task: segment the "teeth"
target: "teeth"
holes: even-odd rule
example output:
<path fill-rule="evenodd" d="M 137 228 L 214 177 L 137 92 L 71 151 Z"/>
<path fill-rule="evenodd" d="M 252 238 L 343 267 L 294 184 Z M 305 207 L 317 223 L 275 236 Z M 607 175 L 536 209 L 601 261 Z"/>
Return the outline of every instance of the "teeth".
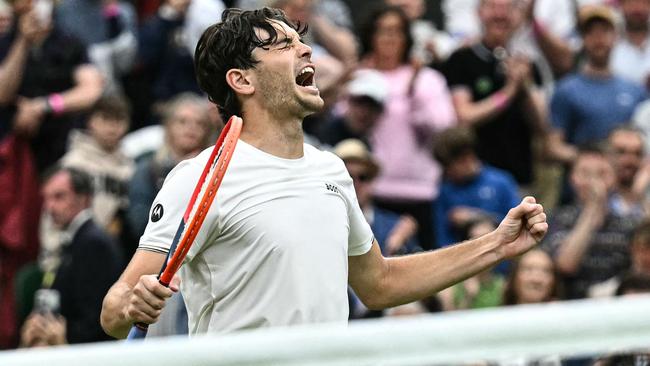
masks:
<path fill-rule="evenodd" d="M 301 75 L 307 73 L 312 73 L 312 74 L 314 73 L 314 69 L 311 67 L 306 67 L 300 71 L 299 75 Z"/>

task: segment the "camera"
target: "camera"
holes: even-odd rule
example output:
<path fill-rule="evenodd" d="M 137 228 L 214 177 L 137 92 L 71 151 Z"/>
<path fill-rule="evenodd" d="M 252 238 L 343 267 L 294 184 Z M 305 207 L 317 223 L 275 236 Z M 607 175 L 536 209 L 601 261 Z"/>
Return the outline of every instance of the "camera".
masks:
<path fill-rule="evenodd" d="M 43 314 L 58 314 L 60 310 L 60 295 L 59 291 L 52 289 L 40 289 L 36 291 L 34 299 L 34 311 Z"/>

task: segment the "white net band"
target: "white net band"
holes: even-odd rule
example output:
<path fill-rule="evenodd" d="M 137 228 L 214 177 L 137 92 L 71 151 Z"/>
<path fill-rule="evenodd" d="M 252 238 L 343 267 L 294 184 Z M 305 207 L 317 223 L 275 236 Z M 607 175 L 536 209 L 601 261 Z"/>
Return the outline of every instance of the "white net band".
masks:
<path fill-rule="evenodd" d="M 410 318 L 397 318 L 355 322 L 347 328 L 328 324 L 247 331 L 224 336 L 178 337 L 133 343 L 119 342 L 0 353 L 0 365 L 22 366 L 29 365 L 67 366 L 81 364 L 86 366 L 115 365 L 123 366 L 240 365 L 426 365 L 483 361 L 498 362 L 511 359 L 531 359 L 551 355 L 569 356 L 584 355 L 605 355 L 614 352 L 644 349 L 650 346 L 650 296 L 640 296 L 601 300 L 589 300 L 436 314 Z"/>

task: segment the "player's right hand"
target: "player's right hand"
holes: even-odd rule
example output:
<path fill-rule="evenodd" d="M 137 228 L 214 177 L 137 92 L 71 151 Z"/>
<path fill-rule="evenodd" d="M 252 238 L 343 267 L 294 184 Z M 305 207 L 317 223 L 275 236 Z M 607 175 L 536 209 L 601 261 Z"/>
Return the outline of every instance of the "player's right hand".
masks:
<path fill-rule="evenodd" d="M 130 322 L 135 323 L 142 322 L 140 323 L 152 324 L 157 321 L 165 305 L 166 300 L 179 290 L 180 279 L 176 274 L 173 278 L 168 289 L 159 283 L 156 275 L 142 275 L 139 279 L 132 291 L 125 311 L 126 317 Z"/>

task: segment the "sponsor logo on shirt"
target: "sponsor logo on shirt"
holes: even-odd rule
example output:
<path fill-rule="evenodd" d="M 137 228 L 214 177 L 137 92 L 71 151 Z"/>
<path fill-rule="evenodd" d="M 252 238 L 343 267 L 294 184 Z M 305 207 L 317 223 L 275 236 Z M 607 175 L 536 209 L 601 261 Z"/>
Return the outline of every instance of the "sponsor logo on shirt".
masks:
<path fill-rule="evenodd" d="M 329 191 L 336 193 L 336 194 L 340 194 L 340 192 L 339 188 L 332 184 L 326 183 L 325 182 L 326 189 Z"/>
<path fill-rule="evenodd" d="M 157 204 L 156 204 L 151 213 L 151 220 L 152 222 L 156 222 L 160 220 L 163 216 L 164 212 L 163 206 L 159 203 Z"/>

